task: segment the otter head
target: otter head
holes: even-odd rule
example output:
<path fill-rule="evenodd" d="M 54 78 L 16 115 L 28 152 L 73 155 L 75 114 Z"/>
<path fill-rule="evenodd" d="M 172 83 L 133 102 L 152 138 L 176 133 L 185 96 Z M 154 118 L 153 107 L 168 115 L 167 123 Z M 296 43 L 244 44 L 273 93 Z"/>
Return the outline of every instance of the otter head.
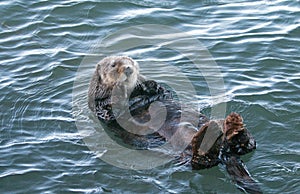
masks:
<path fill-rule="evenodd" d="M 224 132 L 224 141 L 228 143 L 227 144 L 229 147 L 230 151 L 236 154 L 241 155 L 251 152 L 252 150 L 256 148 L 256 143 L 253 137 L 243 124 L 243 119 L 239 114 L 235 113 L 230 113 L 226 118 L 224 122 L 224 128 L 223 126 Z"/>
<path fill-rule="evenodd" d="M 137 82 L 138 78 L 139 70 L 139 66 L 137 62 L 132 59 L 128 57 L 122 56 L 110 56 L 112 57 L 107 57 L 100 61 L 97 68 L 98 68 L 98 75 L 100 76 L 102 83 L 103 84 L 109 87 L 120 86 L 124 86 L 128 89 L 133 89 Z"/>
<path fill-rule="evenodd" d="M 142 79 L 142 77 L 139 73 L 139 64 L 132 59 L 128 57 L 122 56 L 111 56 L 103 59 L 96 65 L 96 69 L 90 82 L 88 94 L 88 104 L 90 109 L 95 112 L 96 108 L 95 100 L 100 101 L 103 105 L 111 102 L 101 102 L 105 99 L 111 97 L 114 88 L 122 89 L 116 91 L 121 92 L 121 95 L 125 96 L 137 85 L 138 79 Z"/>

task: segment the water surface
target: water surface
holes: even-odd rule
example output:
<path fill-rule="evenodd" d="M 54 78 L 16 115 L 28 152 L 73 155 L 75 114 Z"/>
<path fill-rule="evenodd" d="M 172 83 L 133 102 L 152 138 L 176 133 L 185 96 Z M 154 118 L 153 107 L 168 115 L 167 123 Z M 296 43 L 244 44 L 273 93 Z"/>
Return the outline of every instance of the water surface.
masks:
<path fill-rule="evenodd" d="M 226 104 L 226 114 L 235 111 L 243 115 L 245 122 L 257 141 L 258 147 L 255 152 L 245 156 L 243 159 L 252 175 L 260 184 L 264 193 L 297 193 L 300 189 L 299 177 L 300 159 L 299 143 L 300 135 L 300 74 L 299 70 L 300 60 L 300 6 L 299 1 L 237 1 L 233 2 L 224 0 L 206 1 L 165 1 L 161 3 L 145 1 L 47 1 L 38 0 L 34 2 L 26 1 L 9 1 L 0 3 L 1 12 L 0 37 L 1 66 L 0 77 L 1 102 L 0 161 L 0 193 L 98 193 L 102 192 L 153 193 L 239 193 L 222 168 L 217 167 L 207 170 L 193 171 L 186 167 L 171 163 L 148 170 L 131 170 L 119 168 L 103 161 L 83 141 L 84 136 L 77 127 L 74 116 L 72 98 L 73 87 L 82 88 L 82 103 L 85 102 L 85 94 L 88 84 L 74 85 L 76 76 L 81 73 L 86 79 L 103 54 L 98 46 L 105 37 L 129 27 L 147 24 L 165 25 L 186 33 L 202 43 L 218 66 L 222 76 L 225 94 L 218 100 L 212 100 L 207 81 L 199 69 L 187 58 L 180 53 L 164 47 L 150 44 L 114 54 L 128 54 L 140 63 L 142 73 L 159 81 L 169 84 L 186 76 L 197 92 L 192 94 L 185 90 L 177 91 L 191 103 L 210 117 L 213 107 Z M 124 34 L 121 39 L 116 39 L 112 44 L 121 47 L 124 40 L 131 38 L 130 34 Z M 88 110 L 74 113 L 84 115 Z M 84 61 L 87 68 L 80 69 Z M 142 39 L 151 38 L 141 34 Z M 177 71 L 169 70 L 173 66 Z M 164 32 L 157 28 L 157 33 Z"/>

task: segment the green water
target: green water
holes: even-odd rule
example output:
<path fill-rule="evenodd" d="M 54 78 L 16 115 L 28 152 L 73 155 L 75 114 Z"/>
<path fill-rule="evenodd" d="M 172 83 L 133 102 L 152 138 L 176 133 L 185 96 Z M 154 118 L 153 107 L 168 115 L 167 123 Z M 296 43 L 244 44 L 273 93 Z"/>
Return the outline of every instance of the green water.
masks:
<path fill-rule="evenodd" d="M 300 71 L 300 4 L 299 0 L 289 1 L 228 1 L 224 0 L 198 1 L 165 1 L 157 3 L 150 1 L 6 1 L 0 2 L 1 15 L 0 34 L 0 93 L 1 120 L 0 143 L 0 193 L 198 193 L 240 193 L 221 167 L 198 171 L 193 171 L 189 168 L 175 163 L 168 163 L 146 170 L 131 170 L 118 167 L 100 157 L 85 141 L 87 135 L 79 129 L 78 120 L 90 121 L 90 113 L 86 108 L 86 93 L 89 79 L 97 62 L 108 54 L 128 55 L 139 61 L 141 72 L 146 76 L 173 87 L 185 101 L 209 116 L 215 117 L 235 111 L 242 115 L 247 126 L 257 141 L 257 150 L 243 158 L 253 178 L 258 181 L 264 193 L 298 193 L 300 189 L 299 171 L 300 167 Z M 108 39 L 109 49 L 102 44 Z M 192 60 L 200 57 L 199 64 Z M 177 37 L 173 34 L 177 32 L 183 33 Z M 93 125 L 89 125 L 89 130 L 94 130 Z M 137 43 L 135 48 L 128 47 Z"/>

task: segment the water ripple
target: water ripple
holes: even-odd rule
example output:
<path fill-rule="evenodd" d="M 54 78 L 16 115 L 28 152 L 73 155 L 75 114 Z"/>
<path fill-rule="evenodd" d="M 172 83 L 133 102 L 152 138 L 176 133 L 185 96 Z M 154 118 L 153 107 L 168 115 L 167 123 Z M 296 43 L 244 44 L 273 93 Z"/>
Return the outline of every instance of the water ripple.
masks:
<path fill-rule="evenodd" d="M 0 46 L 1 55 L 0 88 L 1 125 L 0 134 L 0 193 L 59 193 L 78 192 L 89 193 L 108 192 L 119 193 L 123 192 L 134 193 L 160 192 L 173 193 L 233 193 L 237 191 L 221 169 L 215 168 L 204 171 L 193 171 L 177 164 L 170 164 L 147 171 L 131 171 L 120 169 L 105 163 L 90 151 L 81 139 L 88 134 L 78 132 L 72 112 L 72 89 L 88 88 L 86 84 L 72 86 L 77 70 L 84 56 L 91 55 L 90 67 L 81 72 L 85 78 L 89 76 L 102 53 L 90 53 L 91 49 L 98 46 L 102 38 L 121 29 L 139 24 L 161 24 L 177 28 L 202 41 L 216 61 L 222 73 L 227 93 L 212 103 L 207 83 L 200 70 L 196 70 L 192 63 L 179 53 L 163 48 L 166 46 L 135 48 L 125 53 L 139 60 L 142 72 L 159 81 L 167 80 L 164 84 L 171 85 L 173 79 L 180 80 L 183 75 L 187 76 L 197 91 L 196 97 L 187 92 L 182 92 L 188 101 L 201 108 L 204 113 L 209 116 L 212 106 L 226 102 L 227 112 L 236 111 L 242 114 L 247 125 L 257 140 L 258 148 L 252 155 L 243 158 L 253 176 L 260 182 L 265 193 L 296 193 L 300 190 L 299 181 L 299 154 L 300 103 L 299 92 L 300 88 L 299 57 L 300 12 L 299 1 L 276 0 L 272 1 L 246 1 L 232 2 L 219 0 L 211 1 L 173 1 L 155 2 L 146 0 L 110 1 L 39 1 L 1 1 Z M 129 40 L 139 32 L 120 37 L 110 44 L 120 44 L 120 39 Z M 79 93 L 82 98 L 73 103 L 85 103 L 86 92 Z M 175 66 L 182 74 L 172 71 L 165 66 Z M 88 110 L 79 110 L 73 114 L 88 114 Z M 139 38 L 151 40 L 158 37 L 146 37 L 141 34 Z M 155 60 L 156 67 L 146 65 Z M 186 50 L 193 49 L 187 44 Z"/>

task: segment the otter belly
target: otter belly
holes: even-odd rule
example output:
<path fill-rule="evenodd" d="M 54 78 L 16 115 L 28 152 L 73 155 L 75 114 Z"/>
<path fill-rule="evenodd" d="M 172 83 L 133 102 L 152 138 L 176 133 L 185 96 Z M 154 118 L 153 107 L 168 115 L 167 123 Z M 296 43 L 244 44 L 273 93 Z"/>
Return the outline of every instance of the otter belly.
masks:
<path fill-rule="evenodd" d="M 224 164 L 233 181 L 240 187 L 251 193 L 260 192 L 259 188 L 246 169 L 239 156 L 252 151 L 255 147 L 255 141 L 249 132 L 243 125 L 241 117 L 236 113 L 228 115 L 225 120 L 211 121 L 205 116 L 196 111 L 185 109 L 185 118 L 182 117 L 182 112 L 183 105 L 176 102 L 173 98 L 171 92 L 162 87 L 154 81 L 149 80 L 137 84 L 130 95 L 128 101 L 118 100 L 118 96 L 114 96 L 116 100 L 111 98 L 111 93 L 107 92 L 100 95 L 89 96 L 89 102 L 91 110 L 95 112 L 108 134 L 119 143 L 132 149 L 147 149 L 161 146 L 168 143 L 171 153 L 179 154 L 183 160 L 188 160 L 193 169 L 198 169 L 210 168 L 219 164 Z M 115 102 L 120 103 L 115 111 L 113 105 Z M 95 90 L 90 89 L 91 93 Z M 127 98 L 129 96 L 123 95 Z"/>

